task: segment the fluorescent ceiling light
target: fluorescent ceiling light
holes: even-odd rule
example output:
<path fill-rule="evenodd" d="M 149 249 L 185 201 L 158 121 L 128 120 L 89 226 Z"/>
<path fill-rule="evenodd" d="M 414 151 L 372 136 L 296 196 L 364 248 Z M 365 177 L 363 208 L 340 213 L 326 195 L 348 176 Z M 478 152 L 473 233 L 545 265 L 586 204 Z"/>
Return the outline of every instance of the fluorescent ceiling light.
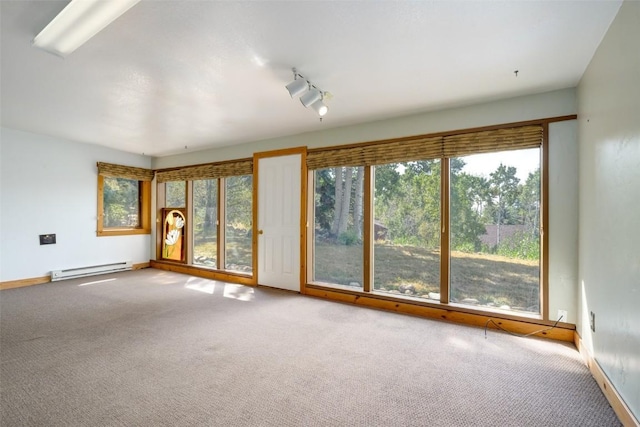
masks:
<path fill-rule="evenodd" d="M 140 1 L 140 0 L 73 0 L 33 39 L 32 45 L 59 56 L 65 57 L 71 53 Z"/>

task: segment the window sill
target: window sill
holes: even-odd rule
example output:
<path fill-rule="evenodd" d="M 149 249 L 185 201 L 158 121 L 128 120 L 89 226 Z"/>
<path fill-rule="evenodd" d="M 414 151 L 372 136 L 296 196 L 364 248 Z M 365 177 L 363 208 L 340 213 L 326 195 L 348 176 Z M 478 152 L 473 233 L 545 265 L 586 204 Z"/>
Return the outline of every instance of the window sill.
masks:
<path fill-rule="evenodd" d="M 251 275 L 234 273 L 224 270 L 219 270 L 186 264 L 179 263 L 167 260 L 151 260 L 151 267 L 195 276 L 209 279 L 229 282 L 252 286 L 256 285 L 255 278 Z"/>
<path fill-rule="evenodd" d="M 307 283 L 306 287 L 312 289 L 332 291 L 355 296 L 359 298 L 366 297 L 376 300 L 395 302 L 428 308 L 478 315 L 496 318 L 520 321 L 547 326 L 551 326 L 556 322 L 549 320 L 543 320 L 541 315 L 530 313 L 509 311 L 480 306 L 473 306 L 456 303 L 444 304 L 438 301 L 402 295 L 403 294 L 392 294 L 375 291 L 371 292 L 365 292 L 354 287 L 343 286 L 317 282 Z M 575 325 L 563 322 L 559 322 L 557 326 L 562 328 L 575 329 Z"/>
<path fill-rule="evenodd" d="M 97 237 L 117 236 L 132 235 L 136 235 L 151 234 L 150 229 L 138 228 L 140 229 L 119 229 L 97 230 Z"/>

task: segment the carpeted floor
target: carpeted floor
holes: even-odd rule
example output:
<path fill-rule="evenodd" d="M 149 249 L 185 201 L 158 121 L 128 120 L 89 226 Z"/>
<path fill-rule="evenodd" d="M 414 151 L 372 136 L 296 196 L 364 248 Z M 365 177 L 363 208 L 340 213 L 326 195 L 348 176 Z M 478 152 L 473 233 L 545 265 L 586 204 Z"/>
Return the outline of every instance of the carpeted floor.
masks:
<path fill-rule="evenodd" d="M 0 295 L 1 426 L 9 426 L 417 426 L 619 426 L 617 418 L 573 347 L 548 340 L 518 338 L 502 333 L 479 329 L 314 299 L 287 292 L 227 284 L 151 269 L 2 291 Z"/>

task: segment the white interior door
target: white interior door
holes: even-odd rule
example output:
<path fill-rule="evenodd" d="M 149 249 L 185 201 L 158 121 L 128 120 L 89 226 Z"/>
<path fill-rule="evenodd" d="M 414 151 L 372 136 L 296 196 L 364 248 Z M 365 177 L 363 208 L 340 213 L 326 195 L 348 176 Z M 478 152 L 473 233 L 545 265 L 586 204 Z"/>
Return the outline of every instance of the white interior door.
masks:
<path fill-rule="evenodd" d="M 258 284 L 295 291 L 300 291 L 300 254 L 301 154 L 295 154 L 286 156 L 259 158 L 258 173 Z"/>

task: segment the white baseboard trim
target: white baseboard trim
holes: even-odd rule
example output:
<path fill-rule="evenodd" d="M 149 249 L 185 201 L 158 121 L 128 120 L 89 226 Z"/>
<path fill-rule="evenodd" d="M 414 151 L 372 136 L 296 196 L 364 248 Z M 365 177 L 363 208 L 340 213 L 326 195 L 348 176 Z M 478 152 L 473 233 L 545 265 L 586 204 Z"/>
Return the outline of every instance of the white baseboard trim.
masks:
<path fill-rule="evenodd" d="M 576 331 L 574 335 L 574 342 L 577 348 L 601 390 L 614 410 L 620 421 L 626 427 L 640 427 L 640 422 L 635 417 L 629 408 L 619 394 L 616 389 L 598 363 L 590 353 L 586 346 L 583 345 L 580 335 Z"/>
<path fill-rule="evenodd" d="M 28 286 L 44 284 L 51 282 L 51 275 L 46 275 L 48 276 L 30 278 L 17 280 L 7 281 L 0 282 L 0 290 L 4 290 L 11 289 Z M 150 266 L 150 262 L 143 263 L 132 264 L 132 270 L 137 270 L 151 267 Z"/>

